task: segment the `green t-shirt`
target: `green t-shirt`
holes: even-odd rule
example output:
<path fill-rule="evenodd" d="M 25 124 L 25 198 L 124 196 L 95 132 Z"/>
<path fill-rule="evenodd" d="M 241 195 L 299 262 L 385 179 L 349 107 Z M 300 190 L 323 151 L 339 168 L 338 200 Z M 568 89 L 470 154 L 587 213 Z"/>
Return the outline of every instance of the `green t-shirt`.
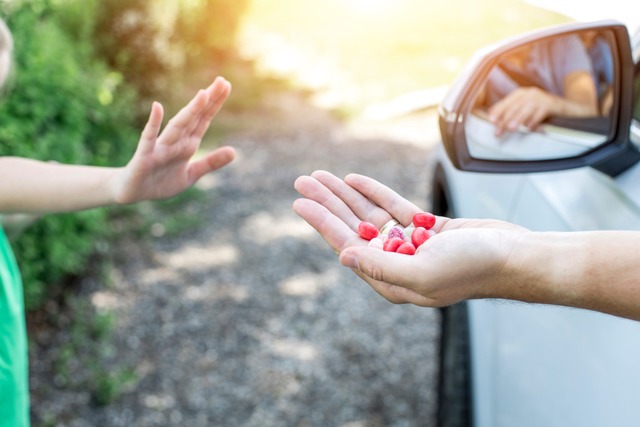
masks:
<path fill-rule="evenodd" d="M 18 268 L 11 248 L 4 232 L 0 226 L 0 427 L 29 427 L 28 355 L 22 282 Z"/>

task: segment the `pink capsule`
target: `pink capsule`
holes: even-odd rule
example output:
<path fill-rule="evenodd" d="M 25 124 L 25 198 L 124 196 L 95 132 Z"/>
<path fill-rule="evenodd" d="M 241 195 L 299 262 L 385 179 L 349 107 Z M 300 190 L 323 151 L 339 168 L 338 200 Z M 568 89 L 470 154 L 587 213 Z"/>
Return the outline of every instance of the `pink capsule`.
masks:
<path fill-rule="evenodd" d="M 409 255 L 414 255 L 416 251 L 416 248 L 412 243 L 406 242 L 401 245 L 400 245 L 396 251 L 398 253 Z"/>
<path fill-rule="evenodd" d="M 363 221 L 358 225 L 358 233 L 360 237 L 366 240 L 370 240 L 378 236 L 379 232 L 376 226 L 369 222 Z"/>
<path fill-rule="evenodd" d="M 393 238 L 388 238 L 384 243 L 383 250 L 389 252 L 396 252 L 399 247 L 403 244 L 405 243 L 403 239 L 395 237 Z"/>
<path fill-rule="evenodd" d="M 423 227 L 416 227 L 413 232 L 411 236 L 411 241 L 416 248 L 422 245 L 426 241 L 433 235 L 429 232 L 434 230 L 428 230 Z M 435 232 L 432 233 L 435 234 Z"/>
<path fill-rule="evenodd" d="M 428 212 L 421 212 L 413 215 L 413 224 L 417 227 L 423 227 L 426 229 L 431 229 L 435 225 L 436 221 L 436 217 L 432 214 Z"/>

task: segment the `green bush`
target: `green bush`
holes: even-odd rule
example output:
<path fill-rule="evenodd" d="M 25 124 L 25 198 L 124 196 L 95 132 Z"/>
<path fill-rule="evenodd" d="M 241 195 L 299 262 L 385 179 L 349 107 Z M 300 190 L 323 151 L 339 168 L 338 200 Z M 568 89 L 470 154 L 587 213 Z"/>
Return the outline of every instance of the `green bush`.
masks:
<path fill-rule="evenodd" d="M 4 2 L 3 15 L 13 33 L 15 46 L 14 65 L 14 76 L 0 104 L 0 155 L 12 155 L 70 164 L 123 165 L 133 152 L 138 136 L 135 117 L 131 112 L 136 101 L 135 92 L 123 84 L 121 79 L 93 56 L 90 40 L 77 38 L 65 30 L 65 26 L 61 19 L 75 2 L 65 2 L 65 9 L 53 7 L 46 1 Z M 38 221 L 14 242 L 14 248 L 23 276 L 25 288 L 25 300 L 28 308 L 37 307 L 46 296 L 46 287 L 67 275 L 83 271 L 89 256 L 94 253 L 96 244 L 109 233 L 107 210 L 96 209 L 87 212 L 46 216 Z M 83 2 L 89 17 L 91 2 Z"/>
<path fill-rule="evenodd" d="M 93 39 L 96 48 L 111 68 L 121 73 L 139 92 L 144 99 L 166 94 L 167 88 L 175 87 L 175 81 L 183 79 L 197 68 L 214 66 L 218 68 L 235 60 L 235 38 L 241 19 L 249 0 L 190 0 L 174 1 L 168 0 L 151 2 L 147 0 L 102 0 L 97 5 Z"/>
<path fill-rule="evenodd" d="M 150 2 L 146 0 L 102 0 L 96 7 L 96 21 L 92 39 L 100 56 L 104 58 L 108 65 L 122 74 L 128 83 L 137 88 L 141 95 L 145 97 L 153 97 L 158 91 L 158 87 L 163 78 L 168 72 L 167 62 L 157 47 L 162 41 L 162 36 L 159 24 L 151 12 L 151 5 L 156 2 Z"/>
<path fill-rule="evenodd" d="M 168 88 L 181 88 L 177 76 L 182 76 L 182 84 L 189 78 L 185 74 L 197 75 L 199 71 L 190 67 L 209 67 L 215 63 L 220 69 L 234 61 L 234 39 L 236 29 L 248 0 L 201 0 L 152 2 L 145 0 L 5 0 L 0 3 L 0 14 L 14 33 L 15 55 L 14 77 L 2 91 L 0 103 L 0 156 L 11 155 L 63 163 L 108 166 L 122 165 L 130 158 L 149 110 L 148 98 L 160 95 L 171 98 Z M 23 276 L 27 308 L 37 308 L 47 296 L 47 286 L 60 281 L 69 275 L 84 273 L 88 258 L 96 252 L 96 246 L 108 247 L 110 232 L 109 217 L 113 210 L 96 209 L 86 212 L 45 216 L 30 227 L 14 242 L 14 248 Z"/>

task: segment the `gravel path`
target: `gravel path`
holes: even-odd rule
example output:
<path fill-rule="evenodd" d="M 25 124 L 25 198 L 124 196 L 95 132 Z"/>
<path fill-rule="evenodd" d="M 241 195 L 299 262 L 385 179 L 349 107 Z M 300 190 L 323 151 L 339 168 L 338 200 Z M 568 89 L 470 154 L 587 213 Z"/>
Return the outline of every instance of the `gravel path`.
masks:
<path fill-rule="evenodd" d="M 258 427 L 280 426 L 323 427 L 432 426 L 435 398 L 437 318 L 436 310 L 390 304 L 348 270 L 338 265 L 335 255 L 316 233 L 290 210 L 297 195 L 292 186 L 296 177 L 322 168 L 341 176 L 354 171 L 377 178 L 424 207 L 427 199 L 429 144 L 400 143 L 374 124 L 359 126 L 358 133 L 291 95 L 279 98 L 256 115 L 254 125 L 228 135 L 223 143 L 235 146 L 240 154 L 236 162 L 199 183 L 209 196 L 194 209 L 207 220 L 205 225 L 185 233 L 152 239 L 148 245 L 131 245 L 111 274 L 112 287 L 80 290 L 97 307 L 116 313 L 114 356 L 119 366 L 132 366 L 135 371 L 135 381 L 117 400 L 106 406 L 94 405 L 86 389 L 60 387 L 53 372 L 52 349 L 39 349 L 32 356 L 33 425 L 80 426 L 226 426 Z M 70 331 L 48 332 L 31 339 L 54 341 Z"/>

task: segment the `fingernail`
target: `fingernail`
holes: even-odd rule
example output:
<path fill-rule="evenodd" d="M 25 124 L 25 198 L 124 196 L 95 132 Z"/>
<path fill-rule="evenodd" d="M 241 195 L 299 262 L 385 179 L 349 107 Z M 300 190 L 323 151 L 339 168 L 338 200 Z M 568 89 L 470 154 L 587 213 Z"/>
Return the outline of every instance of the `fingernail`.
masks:
<path fill-rule="evenodd" d="M 353 269 L 359 269 L 359 266 L 357 258 L 353 253 L 349 252 L 343 253 L 345 252 L 343 252 L 340 257 L 340 263 L 344 266 Z"/>

